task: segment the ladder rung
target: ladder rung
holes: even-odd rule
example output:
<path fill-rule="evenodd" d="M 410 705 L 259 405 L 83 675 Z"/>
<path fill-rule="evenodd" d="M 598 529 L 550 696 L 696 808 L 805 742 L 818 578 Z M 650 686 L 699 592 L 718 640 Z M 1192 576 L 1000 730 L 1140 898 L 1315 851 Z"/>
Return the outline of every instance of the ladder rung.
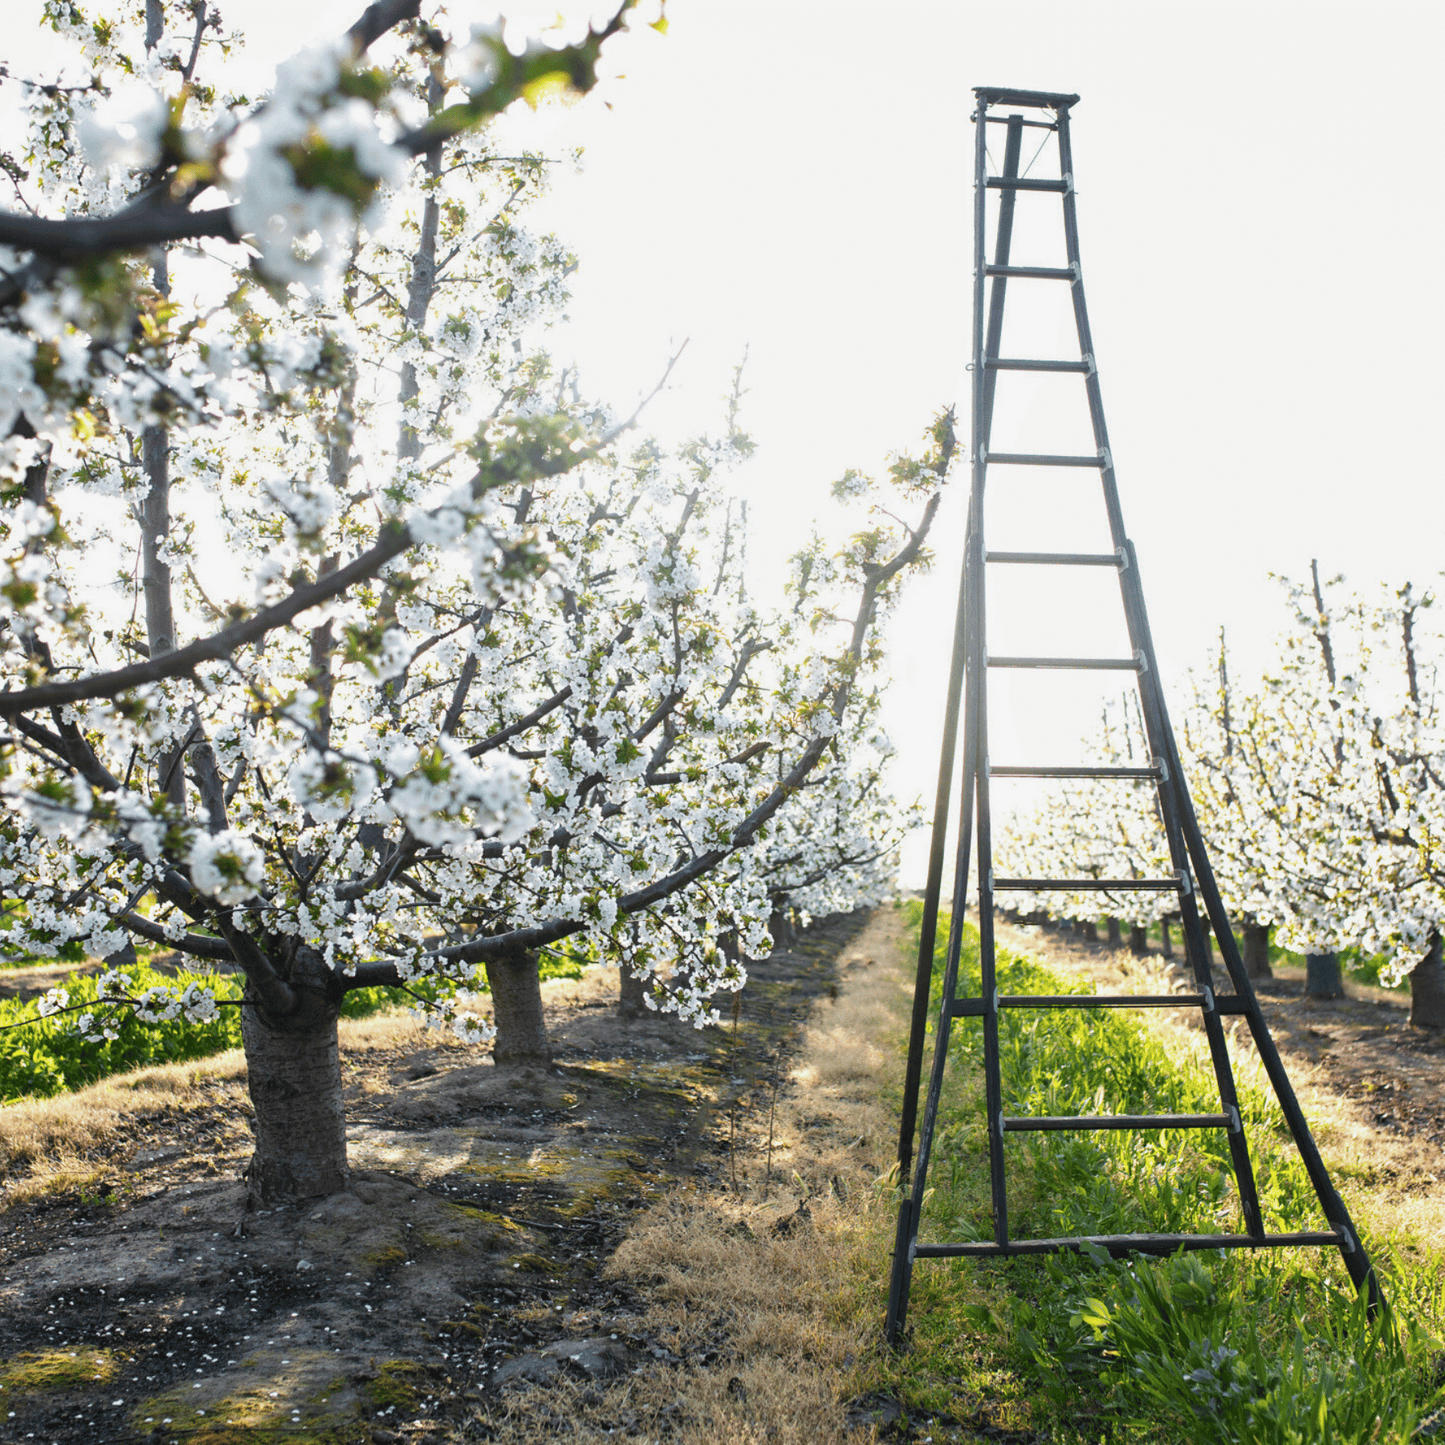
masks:
<path fill-rule="evenodd" d="M 1057 124 L 1016 116 L 1007 116 L 985 115 L 986 124 L 1006 125 L 1015 120 L 1026 127 L 1045 129 L 1051 131 L 1057 130 Z"/>
<path fill-rule="evenodd" d="M 1149 767 L 1136 768 L 1100 766 L 1096 767 L 1084 766 L 998 766 L 989 764 L 989 774 L 993 777 L 1043 778 L 1073 778 L 1080 779 L 1109 778 L 1158 780 L 1161 776 L 1160 769 Z"/>
<path fill-rule="evenodd" d="M 985 561 L 991 563 L 1091 566 L 1110 566 L 1119 567 L 1125 564 L 1119 553 L 1086 554 L 1066 553 L 990 551 L 985 553 Z"/>
<path fill-rule="evenodd" d="M 1135 1115 L 1002 1117 L 1003 1132 L 1031 1132 L 1076 1130 L 1099 1131 L 1115 1130 L 1196 1129 L 1230 1128 L 1232 1121 L 1228 1114 L 1168 1114 L 1156 1116 Z"/>
<path fill-rule="evenodd" d="M 1089 455 L 1023 454 L 996 452 L 990 450 L 984 453 L 986 462 L 991 465 L 1057 466 L 1064 467 L 1099 468 L 1109 466 L 1108 458 L 1102 454 Z"/>
<path fill-rule="evenodd" d="M 986 187 L 992 189 L 1044 192 L 1067 193 L 1071 188 L 1071 183 L 1064 179 L 1013 177 L 995 177 L 991 176 L 986 178 Z"/>
<path fill-rule="evenodd" d="M 1054 879 L 1000 878 L 991 882 L 992 891 L 1164 891 L 1181 889 L 1180 879 Z"/>
<path fill-rule="evenodd" d="M 1157 1255 L 1169 1255 L 1179 1250 L 1192 1251 L 1239 1248 L 1267 1248 L 1321 1245 L 1352 1248 L 1341 1235 L 1333 1231 L 1301 1231 L 1292 1233 L 1253 1235 L 1204 1235 L 1158 1234 L 1105 1235 L 1015 1240 L 1003 1245 L 990 1241 L 975 1241 L 941 1244 L 917 1244 L 914 1251 L 917 1257 L 933 1258 L 966 1256 L 1043 1254 L 1083 1249 L 1086 1245 L 1097 1246 L 1117 1258 L 1132 1252 Z"/>
<path fill-rule="evenodd" d="M 985 265 L 985 276 L 992 277 L 1061 280 L 1073 281 L 1077 276 L 1072 268 L 991 265 Z"/>
<path fill-rule="evenodd" d="M 1142 665 L 1139 658 L 1063 658 L 1010 656 L 1004 657 L 987 656 L 988 667 L 1081 670 L 1108 670 L 1141 671 Z"/>
<path fill-rule="evenodd" d="M 984 366 L 986 370 L 1053 372 L 1064 372 L 1088 374 L 1094 370 L 1093 363 L 1086 361 L 1073 361 L 1049 359 L 1035 359 L 1001 358 L 985 358 Z"/>
<path fill-rule="evenodd" d="M 1104 1008 L 1203 1008 L 1205 998 L 1199 994 L 1140 995 L 1113 995 L 1079 994 L 1075 995 L 999 995 L 998 1002 L 999 1009 L 1081 1009 Z M 951 1012 L 954 1017 L 983 1017 L 987 1012 L 987 1000 L 981 997 L 955 998 Z M 1233 1009 L 1226 1008 L 1224 999 L 1215 997 L 1219 1012 L 1243 1012 L 1243 1008 Z"/>

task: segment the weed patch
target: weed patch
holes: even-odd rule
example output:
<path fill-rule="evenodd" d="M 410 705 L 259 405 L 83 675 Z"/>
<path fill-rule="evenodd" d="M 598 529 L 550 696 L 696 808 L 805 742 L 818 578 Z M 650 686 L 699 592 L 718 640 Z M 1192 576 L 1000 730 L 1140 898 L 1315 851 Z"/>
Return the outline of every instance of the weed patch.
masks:
<path fill-rule="evenodd" d="M 1049 1428 L 1055 1440 L 1270 1445 L 1405 1441 L 1442 1397 L 1441 1327 L 1445 1322 L 1445 1258 L 1413 1240 L 1367 1240 L 1393 1308 L 1371 1321 L 1332 1252 L 1313 1249 L 1110 1259 L 1107 1253 L 918 1265 L 910 1314 L 912 1348 L 885 1372 L 911 1406 L 957 1415 L 958 1395 L 991 1395 L 1017 1427 Z M 1238 1206 L 1223 1131 L 1113 1131 L 1088 1134 L 1046 1133 L 1009 1138 L 1010 1230 L 1017 1237 L 1138 1232 L 1214 1233 L 1238 1230 Z M 1005 1108 L 1011 1114 L 1218 1112 L 1216 1082 L 1200 1050 L 1166 1041 L 1126 1011 L 1006 1011 L 999 1025 Z M 991 1231 L 979 1022 L 959 1019 L 951 1045 L 921 1238 L 932 1240 L 986 1238 Z M 1235 1069 L 1268 1228 L 1282 1231 L 1322 1228 L 1318 1207 L 1267 1086 L 1249 1058 L 1240 1056 Z M 1079 984 L 1019 955 L 999 951 L 1000 992 L 1058 994 L 1082 991 Z M 967 930 L 960 991 L 978 993 L 977 936 Z M 934 1012 L 940 1000 L 943 946 L 934 973 Z"/>

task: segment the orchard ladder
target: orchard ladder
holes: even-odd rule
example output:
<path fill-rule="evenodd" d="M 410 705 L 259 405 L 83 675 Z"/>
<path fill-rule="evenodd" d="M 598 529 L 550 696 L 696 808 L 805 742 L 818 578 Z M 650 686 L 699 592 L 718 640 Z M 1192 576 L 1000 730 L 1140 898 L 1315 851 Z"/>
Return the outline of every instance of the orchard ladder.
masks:
<path fill-rule="evenodd" d="M 1338 1247 L 1353 1283 L 1378 1305 L 1378 1283 L 1354 1225 L 1321 1159 L 1251 986 L 1215 881 L 1178 756 L 1149 630 L 1135 550 L 1123 527 L 1079 262 L 1070 113 L 1079 96 L 986 87 L 975 89 L 974 284 L 970 502 L 922 925 L 899 1148 L 899 1180 L 910 1184 L 900 1205 L 887 1313 L 887 1337 L 897 1343 L 904 1326 L 914 1262 L 923 1258 L 1017 1256 L 1099 1247 L 1114 1257 L 1192 1250 L 1320 1245 Z M 1016 1239 L 1010 1232 L 1003 1160 L 1007 1136 L 1026 1130 L 1219 1129 L 1226 1131 L 1245 1232 L 1225 1234 L 1138 1234 Z M 1000 1073 L 1000 1011 L 1031 1008 L 1199 1008 L 1218 1085 L 1221 1109 L 1209 1114 L 1009 1117 L 1004 1111 Z M 1000 996 L 995 982 L 994 895 L 1059 890 L 1142 890 L 1174 892 L 1197 992 L 1173 995 Z M 995 878 L 991 850 L 990 781 L 1004 777 L 1143 778 L 1154 782 L 1174 873 L 1157 879 Z M 997 668 L 1112 670 L 1134 675 L 1152 762 L 1143 768 L 990 766 L 987 734 L 987 676 Z M 989 655 L 985 641 L 985 572 L 993 565 L 1115 568 L 1133 654 L 1100 658 Z M 955 1018 L 981 1019 L 994 1234 L 990 1240 L 920 1243 L 918 1233 L 952 1023 Z M 995 465 L 1097 469 L 1114 550 L 1106 553 L 988 551 L 983 536 L 985 477 Z M 1244 1017 L 1329 1226 L 1323 1230 L 1268 1234 L 1263 1221 L 1223 1029 L 1223 1015 Z M 993 452 L 989 446 L 998 376 L 1008 371 L 1076 373 L 1084 381 L 1096 449 L 1086 456 Z M 1068 285 L 1081 353 L 1078 360 L 1021 359 L 1000 356 L 1005 297 L 1011 280 Z M 961 697 L 964 705 L 963 776 L 951 922 L 930 1076 L 915 1159 L 913 1151 Z M 1057 192 L 1062 204 L 1066 267 L 1010 264 L 1016 197 L 1020 191 Z M 980 997 L 956 996 L 972 839 L 975 829 L 981 980 Z M 1019 173 L 1024 129 L 1050 130 L 1058 143 L 1059 178 L 1032 178 Z M 1215 995 L 1205 944 L 1206 926 L 1216 939 L 1235 994 Z M 1002 174 L 989 175 L 989 125 L 1005 126 Z M 984 251 L 988 191 L 1000 192 L 993 259 Z"/>

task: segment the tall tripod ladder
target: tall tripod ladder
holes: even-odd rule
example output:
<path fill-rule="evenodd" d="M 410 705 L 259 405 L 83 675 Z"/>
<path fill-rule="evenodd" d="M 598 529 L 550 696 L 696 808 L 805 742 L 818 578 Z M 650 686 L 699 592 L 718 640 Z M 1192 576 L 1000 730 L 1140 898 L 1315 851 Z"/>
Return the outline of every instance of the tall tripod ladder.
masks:
<path fill-rule="evenodd" d="M 1380 1302 L 1378 1283 L 1350 1216 L 1329 1178 L 1252 989 L 1213 875 L 1169 722 L 1146 613 L 1135 550 L 1123 527 L 1080 268 L 1070 122 L 1077 95 L 976 87 L 970 503 L 923 915 L 899 1147 L 899 1181 L 911 1182 L 899 1207 L 886 1328 L 895 1344 L 904 1328 L 913 1269 L 917 1259 L 1032 1255 L 1098 1247 L 1116 1257 L 1193 1250 L 1324 1245 L 1338 1247 L 1355 1287 L 1366 1291 L 1372 1309 Z M 1018 1239 L 1010 1232 L 1005 1174 L 1005 1139 L 1024 1130 L 1225 1130 L 1246 1232 L 1229 1234 L 1133 1234 Z M 1218 1085 L 1221 1110 L 1213 1114 L 1008 1117 L 1003 1110 L 998 1020 L 1007 1009 L 1198 1008 Z M 1129 995 L 999 996 L 995 977 L 994 896 L 1076 890 L 1174 892 L 1197 991 L 1159 996 Z M 1141 778 L 1154 782 L 1174 875 L 1150 879 L 995 877 L 991 850 L 990 779 L 997 778 Z M 1148 768 L 992 766 L 987 753 L 987 678 L 992 668 L 1115 671 L 1134 675 L 1151 759 Z M 1113 568 L 1118 576 L 1132 656 L 1095 658 L 989 655 L 985 641 L 985 574 L 995 565 Z M 919 1229 L 952 1024 L 955 1018 L 981 1019 L 993 1225 L 993 1239 L 920 1244 Z M 1099 472 L 1113 551 L 1105 553 L 988 551 L 983 537 L 985 483 L 990 467 L 1071 467 Z M 1222 1022 L 1226 1014 L 1244 1017 L 1329 1227 L 1321 1230 L 1268 1234 L 1262 1217 Z M 1084 383 L 1097 451 L 1086 456 L 993 452 L 989 445 L 998 376 L 1009 371 L 1077 373 Z M 1064 285 L 1070 290 L 1080 352 L 1079 360 L 1024 359 L 1000 356 L 1005 301 L 1010 281 Z M 933 1057 L 915 1161 L 913 1154 L 961 696 L 964 707 L 963 770 L 952 913 Z M 1010 261 L 1016 197 L 1020 191 L 1053 192 L 1061 197 L 1067 266 L 1014 266 Z M 973 836 L 975 828 L 981 984 L 979 997 L 956 997 Z M 1024 129 L 1052 130 L 1058 144 L 1059 178 L 1028 178 L 1019 168 Z M 1235 994 L 1216 995 L 1205 946 L 1206 926 L 1216 939 Z M 988 126 L 1005 126 L 1002 173 L 989 175 Z M 993 260 L 985 250 L 986 198 L 999 191 Z"/>

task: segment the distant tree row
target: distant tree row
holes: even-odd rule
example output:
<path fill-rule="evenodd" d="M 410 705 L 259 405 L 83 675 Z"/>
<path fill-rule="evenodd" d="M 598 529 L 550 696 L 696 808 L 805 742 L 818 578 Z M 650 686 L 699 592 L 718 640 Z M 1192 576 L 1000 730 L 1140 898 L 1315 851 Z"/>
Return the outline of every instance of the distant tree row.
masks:
<path fill-rule="evenodd" d="M 1223 633 L 1215 665 L 1195 679 L 1192 699 L 1178 725 L 1180 750 L 1225 906 L 1243 935 L 1246 966 L 1255 976 L 1268 973 L 1269 940 L 1310 957 L 1317 989 L 1329 990 L 1329 967 L 1346 947 L 1388 956 L 1380 978 L 1390 987 L 1409 980 L 1415 1026 L 1445 1029 L 1445 728 L 1440 705 L 1441 630 L 1434 624 L 1433 596 L 1408 585 L 1370 597 L 1348 589 L 1339 576 L 1322 582 L 1314 565 L 1308 585 L 1281 579 L 1290 616 L 1274 656 L 1258 682 L 1244 687 L 1230 666 Z M 1152 783 L 1107 781 L 1061 784 L 1003 826 L 996 849 L 999 870 L 1036 876 L 1157 877 L 1171 869 Z M 1089 921 L 1108 918 L 1140 929 L 1167 919 L 1174 902 L 1167 893 L 1080 893 L 1042 895 L 1038 905 L 1053 917 Z M 1137 766 L 1149 757 L 1136 705 L 1107 707 L 1089 761 Z"/>

